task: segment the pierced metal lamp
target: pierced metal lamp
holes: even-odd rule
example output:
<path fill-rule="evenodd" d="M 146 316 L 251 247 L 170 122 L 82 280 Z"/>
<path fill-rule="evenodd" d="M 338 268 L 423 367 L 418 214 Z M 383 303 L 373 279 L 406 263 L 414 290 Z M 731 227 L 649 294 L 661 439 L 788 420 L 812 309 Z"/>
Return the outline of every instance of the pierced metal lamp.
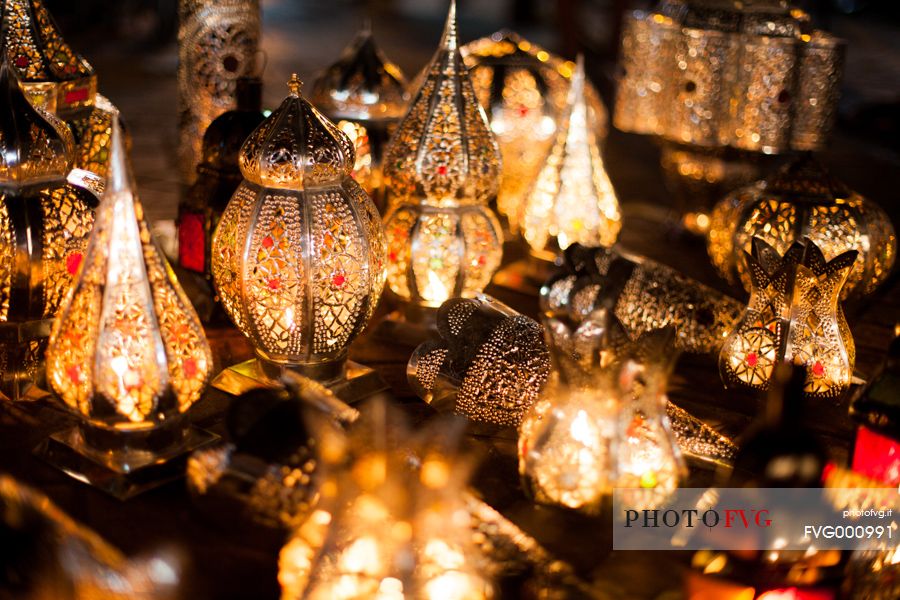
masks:
<path fill-rule="evenodd" d="M 461 48 L 479 102 L 487 113 L 502 156 L 503 166 L 497 198 L 497 211 L 506 218 L 511 233 L 518 234 L 525 200 L 545 161 L 566 113 L 570 82 L 575 71 L 575 64 L 560 57 L 508 30 L 504 30 L 471 42 Z M 606 137 L 608 122 L 607 112 L 598 94 L 588 80 L 584 84 L 589 127 L 601 142 Z"/>
<path fill-rule="evenodd" d="M 106 176 L 110 154 L 110 136 L 112 119 L 118 112 L 107 99 L 97 93 L 97 77 L 92 66 L 66 43 L 42 0 L 2 0 L 2 12 L 3 26 L 0 32 L 0 50 L 8 58 L 32 104 L 63 119 L 72 130 L 75 142 L 73 167 L 92 173 L 101 178 Z"/>
<path fill-rule="evenodd" d="M 290 92 L 283 102 L 246 140 L 238 158 L 244 178 L 224 212 L 213 239 L 212 270 L 215 285 L 227 314 L 255 347 L 258 358 L 225 370 L 213 384 L 230 393 L 243 393 L 290 369 L 328 385 L 342 400 L 350 402 L 384 388 L 375 371 L 346 360 L 349 346 L 368 323 L 384 286 L 384 237 L 381 219 L 371 199 L 351 176 L 355 152 L 350 139 L 300 94 L 301 83 L 295 74 L 288 84 Z"/>
<path fill-rule="evenodd" d="M 97 198 L 90 190 L 66 182 L 72 164 L 74 143 L 69 128 L 59 119 L 31 105 L 19 85 L 13 68 L 4 59 L 0 65 L 0 378 L 0 394 L 11 400 L 30 398 L 43 393 L 39 389 L 43 374 L 44 354 L 52 322 L 69 288 L 82 260 L 93 221 Z"/>
<path fill-rule="evenodd" d="M 894 228 L 887 214 L 875 203 L 854 192 L 830 174 L 815 158 L 807 154 L 792 162 L 770 177 L 728 195 L 717 204 L 712 213 L 707 249 L 711 259 L 719 273 L 733 283 L 742 283 L 746 290 L 751 288 L 751 277 L 742 253 L 751 251 L 753 238 L 760 238 L 783 254 L 793 242 L 807 238 L 815 242 L 826 258 L 831 259 L 848 250 L 857 250 L 856 261 L 842 290 L 841 299 L 857 298 L 870 294 L 888 277 L 896 257 L 897 245 Z"/>
<path fill-rule="evenodd" d="M 560 120 L 555 140 L 537 177 L 521 206 L 520 223 L 522 236 L 528 244 L 531 256 L 506 267 L 496 274 L 495 282 L 510 288 L 527 290 L 536 295 L 551 271 L 551 264 L 560 252 L 575 243 L 590 247 L 614 245 L 621 227 L 621 213 L 614 189 L 605 170 L 597 138 L 590 124 L 586 93 L 583 57 L 579 56 L 571 81 L 566 106 Z"/>
<path fill-rule="evenodd" d="M 479 104 L 458 47 L 455 2 L 451 4 L 442 40 L 407 114 L 392 137 L 385 154 L 384 176 L 389 209 L 384 219 L 388 246 L 387 275 L 391 291 L 414 306 L 436 308 L 449 298 L 458 296 L 471 297 L 482 291 L 499 265 L 502 254 L 502 234 L 500 226 L 487 204 L 497 193 L 501 157 L 484 112 Z"/>
<path fill-rule="evenodd" d="M 44 458 L 72 476 L 123 499 L 183 474 L 186 453 L 214 439 L 213 435 L 191 426 L 185 413 L 203 394 L 213 367 L 213 357 L 199 319 L 153 239 L 136 192 L 118 122 L 114 118 L 108 182 L 82 263 L 55 321 L 47 352 L 47 378 L 50 386 L 79 421 L 75 427 L 53 434 L 38 450 Z"/>
<path fill-rule="evenodd" d="M 387 58 L 376 44 L 372 33 L 371 24 L 367 22 L 350 45 L 345 48 L 339 59 L 320 74 L 313 84 L 310 96 L 310 101 L 352 139 L 356 149 L 356 159 L 353 172 L 354 177 L 373 198 L 379 208 L 383 210 L 382 163 L 385 147 L 393 130 L 406 113 L 409 101 L 406 78 L 398 66 Z"/>

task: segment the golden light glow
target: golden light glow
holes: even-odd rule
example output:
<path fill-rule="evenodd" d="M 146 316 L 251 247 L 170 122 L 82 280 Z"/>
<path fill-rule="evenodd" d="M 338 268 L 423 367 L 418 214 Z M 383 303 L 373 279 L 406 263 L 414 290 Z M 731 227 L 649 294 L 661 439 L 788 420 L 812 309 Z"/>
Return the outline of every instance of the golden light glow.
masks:
<path fill-rule="evenodd" d="M 388 247 L 387 274 L 390 287 L 400 297 L 422 305 L 436 307 L 451 296 L 472 296 L 483 289 L 499 265 L 502 253 L 502 236 L 499 224 L 487 205 L 497 191 L 500 167 L 499 152 L 483 111 L 479 105 L 458 49 L 455 8 L 451 7 L 440 47 L 409 110 L 387 147 L 384 163 L 385 186 L 389 209 L 384 220 Z"/>
<path fill-rule="evenodd" d="M 564 249 L 574 242 L 588 247 L 609 246 L 615 243 L 621 226 L 621 215 L 615 193 L 604 167 L 596 137 L 589 125 L 587 105 L 584 92 L 585 80 L 583 59 L 579 57 L 568 98 L 568 102 L 556 139 L 531 191 L 524 201 L 522 219 L 523 236 L 533 251 L 538 252 L 555 248 Z"/>
<path fill-rule="evenodd" d="M 132 188 L 132 178 L 119 128 L 114 119 L 109 179 L 102 203 L 98 209 L 91 238 L 71 290 L 56 318 L 47 353 L 47 375 L 51 386 L 69 407 L 100 427 L 119 429 L 142 429 L 160 426 L 164 421 L 186 411 L 203 394 L 212 366 L 212 355 L 198 318 L 166 261 L 153 242 L 140 202 Z M 174 395 L 175 403 L 166 401 Z"/>
<path fill-rule="evenodd" d="M 380 216 L 368 195 L 351 176 L 356 153 L 350 139 L 299 94 L 299 79 L 291 81 L 292 92 L 246 141 L 240 152 L 240 166 L 244 179 L 227 206 L 213 238 L 211 271 L 224 308 L 240 330 L 249 338 L 260 356 L 271 362 L 288 365 L 339 365 L 346 358 L 347 348 L 367 324 L 384 286 L 384 236 Z M 293 152 L 284 151 L 288 139 Z"/>

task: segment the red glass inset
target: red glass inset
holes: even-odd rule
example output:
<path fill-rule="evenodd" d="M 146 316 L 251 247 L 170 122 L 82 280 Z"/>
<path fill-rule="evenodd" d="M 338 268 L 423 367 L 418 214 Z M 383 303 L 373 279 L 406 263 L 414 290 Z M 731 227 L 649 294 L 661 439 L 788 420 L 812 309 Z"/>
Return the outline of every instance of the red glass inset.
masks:
<path fill-rule="evenodd" d="M 857 433 L 856 442 L 853 454 L 852 470 L 866 476 L 883 482 L 892 486 L 900 485 L 900 442 L 873 431 L 864 426 L 859 426 Z"/>
<path fill-rule="evenodd" d="M 178 230 L 179 252 L 179 264 L 184 268 L 200 273 L 204 273 L 206 256 L 205 246 L 206 240 L 204 217 L 203 213 L 185 212 L 180 217 Z"/>

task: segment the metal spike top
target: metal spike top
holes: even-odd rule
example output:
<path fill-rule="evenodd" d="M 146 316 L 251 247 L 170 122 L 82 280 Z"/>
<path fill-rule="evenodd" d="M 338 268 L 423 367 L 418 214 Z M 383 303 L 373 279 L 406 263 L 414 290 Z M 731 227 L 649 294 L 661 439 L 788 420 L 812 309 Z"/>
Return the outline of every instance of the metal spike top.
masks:
<path fill-rule="evenodd" d="M 467 69 L 460 54 L 457 33 L 455 1 L 451 4 L 440 46 L 426 70 L 421 87 L 416 94 L 408 112 L 389 143 L 384 160 L 385 181 L 389 202 L 408 201 L 443 206 L 467 204 L 486 204 L 497 192 L 500 168 L 500 154 L 483 109 L 479 106 Z"/>

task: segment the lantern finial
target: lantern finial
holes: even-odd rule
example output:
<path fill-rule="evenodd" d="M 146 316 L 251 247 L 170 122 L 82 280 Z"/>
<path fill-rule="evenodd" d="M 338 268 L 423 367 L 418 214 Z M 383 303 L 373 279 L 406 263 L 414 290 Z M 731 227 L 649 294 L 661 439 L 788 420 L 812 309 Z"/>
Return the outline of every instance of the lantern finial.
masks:
<path fill-rule="evenodd" d="M 291 95 L 295 97 L 299 97 L 302 88 L 303 82 L 299 77 L 297 73 L 293 73 L 290 79 L 287 84 Z"/>

